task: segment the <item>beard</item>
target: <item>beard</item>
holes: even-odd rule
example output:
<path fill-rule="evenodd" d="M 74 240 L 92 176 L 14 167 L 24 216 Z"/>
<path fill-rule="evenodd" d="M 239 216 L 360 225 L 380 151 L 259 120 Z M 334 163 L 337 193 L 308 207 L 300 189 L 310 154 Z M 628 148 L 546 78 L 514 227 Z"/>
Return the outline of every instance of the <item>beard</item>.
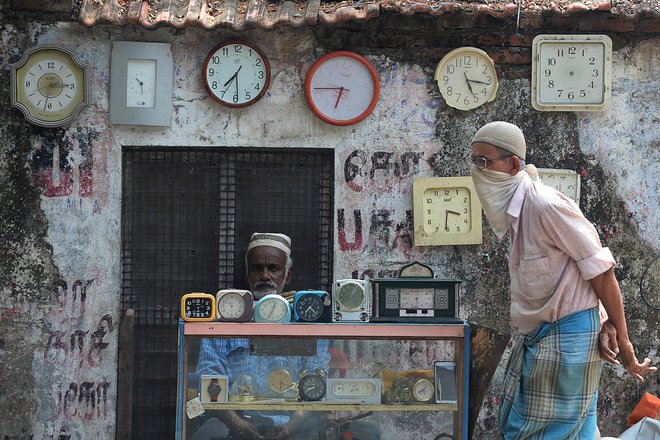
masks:
<path fill-rule="evenodd" d="M 255 299 L 260 299 L 266 295 L 271 294 L 278 294 L 282 292 L 284 286 L 278 286 L 275 282 L 271 281 L 259 281 L 250 287 Z"/>

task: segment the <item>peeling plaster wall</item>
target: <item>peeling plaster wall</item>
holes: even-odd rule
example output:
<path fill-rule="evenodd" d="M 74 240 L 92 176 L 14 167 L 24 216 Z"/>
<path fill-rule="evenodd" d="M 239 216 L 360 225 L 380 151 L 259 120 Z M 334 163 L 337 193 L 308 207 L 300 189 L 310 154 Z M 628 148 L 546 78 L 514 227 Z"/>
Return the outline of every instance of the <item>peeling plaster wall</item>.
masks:
<path fill-rule="evenodd" d="M 312 63 L 329 48 L 349 46 L 349 38 L 299 29 L 248 32 L 239 36 L 258 44 L 271 61 L 272 77 L 269 92 L 258 104 L 240 111 L 219 107 L 206 93 L 198 78 L 206 51 L 233 33 L 162 29 L 151 31 L 100 27 L 85 30 L 74 23 L 27 23 L 19 19 L 2 24 L 0 54 L 2 83 L 0 122 L 0 243 L 0 412 L 0 439 L 111 439 L 115 433 L 117 335 L 119 322 L 120 264 L 121 150 L 122 145 L 287 147 L 335 149 L 335 277 L 390 276 L 404 263 L 414 259 L 430 264 L 438 276 L 465 279 L 460 314 L 472 323 L 508 332 L 507 243 L 498 241 L 486 225 L 483 246 L 412 247 L 412 178 L 468 174 L 469 139 L 480 125 L 499 118 L 519 124 L 528 136 L 529 161 L 541 167 L 568 168 L 582 172 L 582 207 L 618 260 L 617 275 L 622 285 L 630 335 L 641 357 L 650 356 L 658 363 L 659 315 L 640 302 L 637 287 L 641 273 L 660 248 L 658 229 L 660 166 L 659 38 L 633 41 L 615 50 L 612 108 L 602 113 L 539 113 L 530 108 L 529 66 L 498 65 L 501 83 L 495 102 L 466 113 L 445 106 L 432 79 L 438 58 L 428 57 L 412 62 L 408 51 L 353 46 L 374 64 L 381 80 L 381 99 L 372 116 L 352 127 L 331 127 L 312 116 L 301 93 L 305 75 Z M 73 48 L 91 69 L 91 105 L 68 128 L 44 129 L 29 125 L 9 103 L 9 63 L 17 61 L 26 47 L 56 42 Z M 171 42 L 174 62 L 173 109 L 171 127 L 112 126 L 108 121 L 110 51 L 113 40 Z M 641 386 L 619 368 L 605 366 L 599 404 L 601 431 L 612 436 L 623 431 L 627 416 L 645 390 L 660 395 L 658 374 Z M 479 419 L 475 439 L 496 439 L 496 407 L 506 353 L 495 375 Z"/>

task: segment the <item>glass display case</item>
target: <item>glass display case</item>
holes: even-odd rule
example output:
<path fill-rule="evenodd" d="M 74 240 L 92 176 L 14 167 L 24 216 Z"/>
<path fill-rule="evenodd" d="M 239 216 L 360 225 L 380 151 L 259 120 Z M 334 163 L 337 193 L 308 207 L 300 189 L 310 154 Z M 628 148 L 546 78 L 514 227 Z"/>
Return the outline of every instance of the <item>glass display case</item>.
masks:
<path fill-rule="evenodd" d="M 272 438 L 285 438 L 311 440 L 394 440 L 403 439 L 428 440 L 467 439 L 469 348 L 469 326 L 464 322 L 445 324 L 391 324 L 371 323 L 349 324 L 288 324 L 199 322 L 179 322 L 177 440 Z"/>

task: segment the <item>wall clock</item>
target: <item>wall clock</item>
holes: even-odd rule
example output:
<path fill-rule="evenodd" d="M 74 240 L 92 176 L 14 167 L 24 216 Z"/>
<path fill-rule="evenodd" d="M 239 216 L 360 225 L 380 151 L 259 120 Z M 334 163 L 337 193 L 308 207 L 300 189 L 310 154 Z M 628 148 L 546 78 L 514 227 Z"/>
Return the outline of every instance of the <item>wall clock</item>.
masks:
<path fill-rule="evenodd" d="M 580 175 L 574 171 L 565 169 L 559 169 L 537 168 L 539 177 L 544 184 L 552 187 L 566 196 L 572 198 L 579 207 L 580 195 Z"/>
<path fill-rule="evenodd" d="M 169 43 L 114 41 L 111 56 L 110 89 L 110 123 L 117 124 L 165 126 L 170 125 L 172 107 L 173 61 Z"/>
<path fill-rule="evenodd" d="M 347 51 L 335 51 L 323 56 L 312 65 L 306 77 L 305 86 L 305 97 L 310 108 L 317 117 L 330 124 L 341 126 L 351 125 L 361 121 L 371 114 L 378 102 L 380 90 L 380 83 L 374 67 L 363 56 Z"/>
<path fill-rule="evenodd" d="M 413 188 L 414 246 L 480 244 L 482 240 L 482 224 L 481 205 L 477 196 L 472 179 L 468 177 L 435 177 L 431 178 L 421 178 L 413 180 Z"/>
<path fill-rule="evenodd" d="M 607 35 L 539 35 L 533 39 L 532 50 L 532 92 L 531 103 L 536 110 L 545 111 L 602 111 L 608 108 L 611 100 L 612 41 Z"/>
<path fill-rule="evenodd" d="M 498 86 L 498 79 L 493 60 L 482 50 L 472 47 L 462 47 L 451 51 L 443 57 L 437 66 L 434 77 L 438 84 L 439 90 L 448 105 L 461 110 L 471 110 L 495 99 Z"/>
<path fill-rule="evenodd" d="M 60 127 L 68 124 L 77 118 L 81 110 L 89 104 L 88 71 L 85 64 L 81 63 L 72 51 L 65 47 L 57 45 L 42 45 L 33 47 L 25 51 L 21 59 L 16 63 L 10 65 L 11 105 L 21 110 L 27 120 L 36 125 L 44 127 Z"/>
<path fill-rule="evenodd" d="M 270 67 L 267 59 L 261 50 L 253 44 L 239 40 L 229 40 L 215 47 L 207 54 L 203 64 L 202 78 L 204 86 L 210 97 L 222 105 L 231 108 L 242 108 L 252 105 L 262 98 L 268 88 L 270 80 Z"/>

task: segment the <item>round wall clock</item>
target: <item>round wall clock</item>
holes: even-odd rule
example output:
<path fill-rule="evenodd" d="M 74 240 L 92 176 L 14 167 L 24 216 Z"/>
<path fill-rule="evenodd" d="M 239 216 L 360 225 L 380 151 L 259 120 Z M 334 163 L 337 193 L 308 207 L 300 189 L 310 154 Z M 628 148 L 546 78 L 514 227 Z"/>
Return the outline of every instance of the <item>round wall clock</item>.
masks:
<path fill-rule="evenodd" d="M 351 125 L 361 121 L 371 114 L 378 102 L 380 90 L 380 83 L 374 67 L 363 56 L 347 51 L 335 51 L 323 56 L 313 64 L 307 75 L 305 83 L 305 95 L 308 105 L 317 117 L 330 124 L 341 126 Z"/>
<path fill-rule="evenodd" d="M 471 110 L 495 99 L 498 86 L 497 74 L 493 60 L 482 50 L 471 47 L 461 47 L 450 52 L 443 57 L 436 68 L 435 76 L 440 92 L 448 105 L 461 110 Z"/>
<path fill-rule="evenodd" d="M 260 49 L 248 42 L 237 40 L 231 40 L 218 45 L 208 53 L 204 61 L 202 76 L 204 86 L 211 97 L 220 104 L 232 108 L 242 108 L 253 104 L 263 97 L 269 85 L 270 79 L 270 66 L 264 54 Z"/>
<path fill-rule="evenodd" d="M 76 119 L 82 109 L 89 104 L 88 73 L 85 64 L 81 63 L 72 51 L 67 48 L 56 45 L 42 45 L 28 49 L 17 63 L 11 65 L 11 105 L 21 110 L 27 120 L 36 125 L 44 127 L 57 127 L 66 125 Z"/>
<path fill-rule="evenodd" d="M 413 184 L 414 246 L 473 244 L 481 244 L 482 238 L 481 205 L 477 196 L 472 179 L 468 177 L 437 177 L 414 179 Z"/>

